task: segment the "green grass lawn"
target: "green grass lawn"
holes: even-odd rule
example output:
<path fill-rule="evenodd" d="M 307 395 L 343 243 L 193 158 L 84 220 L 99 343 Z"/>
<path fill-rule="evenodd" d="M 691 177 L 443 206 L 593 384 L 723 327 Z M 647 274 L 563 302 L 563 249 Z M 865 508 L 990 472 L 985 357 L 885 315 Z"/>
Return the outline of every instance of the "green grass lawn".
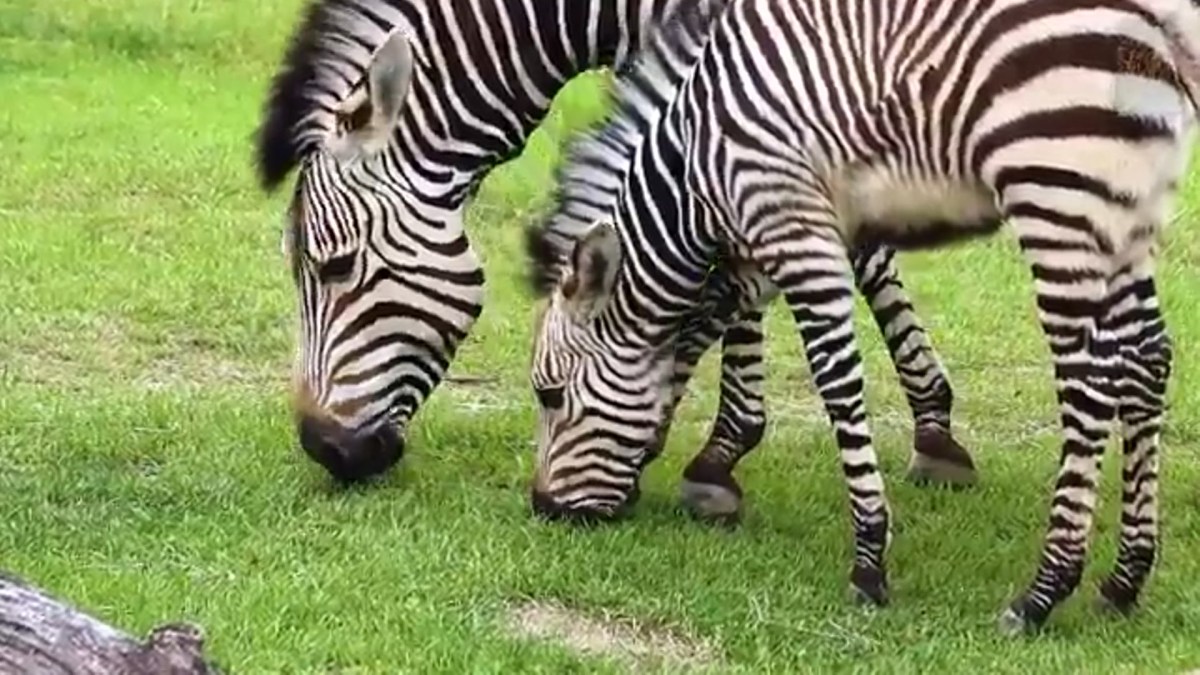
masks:
<path fill-rule="evenodd" d="M 211 655 L 234 672 L 415 672 L 618 671 L 622 662 L 510 634 L 507 616 L 513 604 L 534 599 L 678 630 L 711 643 L 717 671 L 779 672 L 843 670 L 1175 673 L 1200 666 L 1200 232 L 1192 217 L 1200 192 L 1194 180 L 1164 245 L 1160 287 L 1177 350 L 1162 470 L 1163 549 L 1141 613 L 1127 622 L 1100 617 L 1091 607 L 1096 585 L 1114 558 L 1120 460 L 1109 452 L 1093 556 L 1084 584 L 1037 639 L 1004 640 L 993 629 L 995 615 L 1030 579 L 1036 564 L 1058 457 L 1057 418 L 1047 352 L 1035 321 L 1029 274 L 1010 236 L 903 259 L 905 279 L 957 388 L 957 433 L 975 454 L 983 482 L 962 494 L 915 487 L 902 481 L 910 431 L 906 406 L 871 318 L 860 312 L 874 426 L 895 514 L 891 607 L 870 613 L 845 601 L 851 530 L 834 440 L 810 386 L 796 336 L 777 306 L 769 317 L 769 433 L 738 473 L 748 495 L 742 528 L 730 533 L 691 522 L 676 506 L 678 474 L 706 435 L 716 401 L 715 358 L 708 358 L 674 429 L 667 455 L 649 470 L 634 519 L 590 532 L 538 523 L 528 513 L 526 484 L 532 472 L 534 400 L 526 379 L 532 313 L 522 279 L 521 224 L 547 205 L 547 185 L 565 132 L 602 111 L 594 77 L 570 86 L 521 158 L 493 173 L 471 210 L 469 228 L 488 269 L 488 306 L 452 374 L 498 378 L 498 384 L 443 386 L 416 419 L 402 468 L 370 488 L 339 492 L 295 447 L 286 399 L 294 320 L 292 285 L 279 246 L 283 198 L 260 195 L 252 172 L 250 140 L 266 85 L 300 5 L 299 0 L 217 1 L 136 0 L 0 2 L 0 566 L 137 635 L 166 620 L 188 619 L 205 626 Z"/>

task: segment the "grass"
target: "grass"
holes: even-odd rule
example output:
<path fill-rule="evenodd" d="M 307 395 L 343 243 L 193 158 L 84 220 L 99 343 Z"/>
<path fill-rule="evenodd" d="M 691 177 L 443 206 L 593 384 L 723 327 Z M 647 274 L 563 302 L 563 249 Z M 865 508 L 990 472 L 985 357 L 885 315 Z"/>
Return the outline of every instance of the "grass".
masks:
<path fill-rule="evenodd" d="M 250 143 L 264 89 L 299 6 L 299 0 L 264 0 L 251 11 L 234 2 L 124 0 L 29 3 L 0 0 L 0 133 L 4 150 L 0 198 L 0 566 L 136 634 L 176 618 L 204 625 L 212 655 L 234 672 L 618 672 L 624 662 L 555 641 L 513 638 L 507 618 L 514 603 L 530 601 L 672 629 L 715 646 L 714 670 L 768 672 L 847 670 L 921 671 L 1176 672 L 1200 666 L 1200 399 L 1200 235 L 1192 218 L 1200 193 L 1192 180 L 1164 248 L 1160 287 L 1177 348 L 1162 475 L 1163 553 L 1140 614 L 1128 622 L 1100 618 L 1089 605 L 1114 556 L 1119 458 L 1109 455 L 1091 565 L 1080 592 L 1056 612 L 1044 636 L 1014 641 L 996 637 L 992 619 L 1034 572 L 1058 455 L 1057 426 L 1047 353 L 1037 328 L 1028 274 L 1011 237 L 903 258 L 904 278 L 956 385 L 958 433 L 977 456 L 983 484 L 964 494 L 917 488 L 902 481 L 910 431 L 906 408 L 870 317 L 858 316 L 869 369 L 871 411 L 897 522 L 891 558 L 893 605 L 880 612 L 863 612 L 844 601 L 850 529 L 835 449 L 788 322 L 776 307 L 769 319 L 769 429 L 764 444 L 738 470 L 748 496 L 743 526 L 732 534 L 692 523 L 676 507 L 677 476 L 705 436 L 716 401 L 715 359 L 707 358 L 663 459 L 650 469 L 634 520 L 588 533 L 532 520 L 525 499 L 532 458 L 533 399 L 525 378 L 532 312 L 521 281 L 520 223 L 547 205 L 546 186 L 565 132 L 600 113 L 595 77 L 571 84 L 521 158 L 494 172 L 468 215 L 474 242 L 488 266 L 488 307 L 452 373 L 499 378 L 489 386 L 443 386 L 416 419 L 403 468 L 371 488 L 338 492 L 295 448 L 285 397 L 294 319 L 293 292 L 279 245 L 282 199 L 259 194 L 250 167 Z"/>

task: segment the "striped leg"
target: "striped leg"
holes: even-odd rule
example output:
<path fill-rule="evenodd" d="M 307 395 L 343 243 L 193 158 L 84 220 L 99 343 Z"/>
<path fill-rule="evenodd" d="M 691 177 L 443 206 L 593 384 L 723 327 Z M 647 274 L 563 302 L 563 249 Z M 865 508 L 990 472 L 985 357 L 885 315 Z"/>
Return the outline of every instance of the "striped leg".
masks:
<path fill-rule="evenodd" d="M 1135 608 L 1139 594 L 1153 566 L 1156 556 L 1158 529 L 1157 483 L 1158 477 L 1158 447 L 1165 402 L 1165 390 L 1171 367 L 1172 346 L 1159 310 L 1154 283 L 1150 273 L 1119 275 L 1115 283 L 1109 312 L 1113 325 L 1122 327 L 1118 334 L 1123 369 L 1119 397 L 1118 417 L 1122 424 L 1124 461 L 1120 539 L 1115 569 L 1101 585 L 1101 602 L 1106 606 L 1126 615 Z"/>
<path fill-rule="evenodd" d="M 802 335 L 811 374 L 833 426 L 841 453 L 842 467 L 849 491 L 852 517 L 855 533 L 855 563 L 850 582 L 862 597 L 877 604 L 887 604 L 887 587 L 884 556 L 889 537 L 889 511 L 868 424 L 864 396 L 864 378 L 861 356 L 856 344 L 853 319 L 853 294 L 849 264 L 840 240 L 806 232 L 798 242 L 801 250 L 775 264 L 771 274 L 784 296 Z"/>
<path fill-rule="evenodd" d="M 763 391 L 762 314 L 759 309 L 744 311 L 725 331 L 722 340 L 721 387 L 720 406 L 707 442 L 684 470 L 681 491 L 682 502 L 697 518 L 732 525 L 739 520 L 743 492 L 732 474 L 739 460 L 755 448 L 761 440 L 766 422 Z"/>
<path fill-rule="evenodd" d="M 976 473 L 970 454 L 954 439 L 950 429 L 953 394 L 948 378 L 903 287 L 895 263 L 895 250 L 887 247 L 863 246 L 853 252 L 853 262 L 857 286 L 868 303 L 889 351 L 895 369 L 914 416 L 914 443 L 908 470 L 909 476 L 914 481 L 966 485 L 975 483 Z"/>
<path fill-rule="evenodd" d="M 814 179 L 797 185 L 796 198 L 789 204 L 773 200 L 769 208 L 757 208 L 754 182 L 762 181 L 778 187 L 778 179 L 750 173 L 745 179 L 744 228 L 753 234 L 749 251 L 762 271 L 772 280 L 787 303 L 802 339 L 812 380 L 824 404 L 840 450 L 842 471 L 847 485 L 855 540 L 855 559 L 850 581 L 859 600 L 883 606 L 887 603 L 885 555 L 890 538 L 890 516 L 883 481 L 873 445 L 865 403 L 863 365 L 854 330 L 854 292 L 852 268 L 845 245 L 833 221 L 836 213 Z"/>
<path fill-rule="evenodd" d="M 1008 215 L 1031 262 L 1035 281 L 1039 318 L 1052 350 L 1064 439 L 1059 470 L 1039 567 L 1031 586 L 1002 613 L 999 626 L 1004 633 L 1015 634 L 1039 628 L 1057 604 L 1075 592 L 1083 572 L 1094 514 L 1101 460 L 1116 414 L 1114 375 L 1119 369 L 1116 337 L 1102 315 L 1109 289 L 1105 273 L 1110 258 L 1088 243 L 1074 244 L 1078 233 L 1091 231 L 1082 218 L 1034 203 L 1009 201 Z"/>
<path fill-rule="evenodd" d="M 673 399 L 659 432 L 659 441 L 652 454 L 656 456 L 664 445 L 672 422 L 674 409 L 682 398 L 698 361 L 718 339 L 722 339 L 721 394 L 719 409 L 707 443 L 685 470 L 681 490 L 683 503 L 698 518 L 726 523 L 736 521 L 740 508 L 741 490 L 731 473 L 737 461 L 756 446 L 761 438 L 765 422 L 762 391 L 762 354 L 761 313 L 752 307 L 757 291 L 745 286 L 735 287 L 723 270 L 714 274 L 705 290 L 705 302 L 686 324 L 676 350 Z"/>

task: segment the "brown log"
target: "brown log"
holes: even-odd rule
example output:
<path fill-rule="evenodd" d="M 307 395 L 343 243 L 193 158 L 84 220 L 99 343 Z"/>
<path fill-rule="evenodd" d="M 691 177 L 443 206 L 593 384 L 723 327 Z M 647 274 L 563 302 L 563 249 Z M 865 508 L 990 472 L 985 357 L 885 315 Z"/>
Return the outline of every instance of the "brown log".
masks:
<path fill-rule="evenodd" d="M 203 633 L 199 627 L 184 623 L 166 624 L 153 629 L 144 643 L 78 610 L 11 576 L 0 572 L 0 673 L 64 675 L 220 675 L 221 671 L 203 657 Z"/>

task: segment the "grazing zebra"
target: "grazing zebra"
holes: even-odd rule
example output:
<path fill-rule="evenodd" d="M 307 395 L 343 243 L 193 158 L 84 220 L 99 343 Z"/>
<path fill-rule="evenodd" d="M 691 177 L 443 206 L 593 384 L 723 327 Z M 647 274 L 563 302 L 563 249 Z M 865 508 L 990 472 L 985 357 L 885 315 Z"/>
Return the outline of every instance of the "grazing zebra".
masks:
<path fill-rule="evenodd" d="M 677 0 L 503 0 L 499 2 L 432 0 L 323 0 L 310 6 L 294 35 L 270 90 L 257 140 L 257 159 L 262 187 L 273 191 L 298 168 L 284 241 L 299 296 L 300 334 L 294 390 L 300 442 L 304 450 L 340 481 L 360 480 L 389 469 L 402 455 L 404 427 L 444 376 L 457 348 L 481 312 L 483 272 L 461 225 L 465 206 L 488 170 L 519 152 L 561 86 L 579 72 L 604 64 L 623 66 L 638 49 L 644 34 Z M 951 391 L 887 256 L 879 257 L 863 289 L 892 348 L 918 423 L 914 473 L 953 482 L 973 479 L 972 461 L 949 434 Z M 709 444 L 737 457 L 756 442 L 762 426 L 760 394 L 752 389 L 761 358 L 757 322 L 726 332 L 722 405 Z M 696 334 L 695 344 L 680 356 L 681 385 L 702 352 L 721 334 L 710 331 Z M 720 476 L 708 463 L 688 470 Z"/>
<path fill-rule="evenodd" d="M 709 519 L 735 519 L 739 514 L 742 490 L 731 474 L 738 461 L 759 443 L 766 422 L 762 392 L 762 313 L 757 305 L 740 303 L 739 294 L 718 264 L 706 284 L 703 301 L 685 323 L 675 354 L 671 402 L 664 407 L 664 420 L 646 460 L 655 458 L 698 360 L 717 339 L 722 337 L 721 404 L 708 442 L 684 470 L 683 502 L 696 514 Z M 914 416 L 914 441 L 908 474 L 919 481 L 931 480 L 964 485 L 975 481 L 974 462 L 949 431 L 952 390 L 901 284 L 895 264 L 895 249 L 872 244 L 855 249 L 853 259 L 854 279 L 873 311 Z M 557 204 L 544 221 L 528 230 L 528 254 L 549 264 L 534 270 L 534 292 L 546 295 L 558 280 L 555 262 L 566 257 L 580 236 L 597 220 L 605 217 L 618 194 L 629 159 L 640 141 L 646 115 L 654 115 L 683 75 L 682 69 L 657 69 L 652 86 L 626 91 L 637 100 L 625 102 L 626 114 L 573 141 L 556 179 Z M 703 43 L 698 41 L 683 46 L 673 58 L 689 63 Z M 749 283 L 766 281 L 760 276 Z M 714 4 L 725 0 L 702 0 Z M 745 296 L 757 297 L 761 290 Z"/>
<path fill-rule="evenodd" d="M 610 517 L 626 504 L 671 397 L 672 354 L 694 308 L 702 306 L 708 269 L 717 257 L 752 305 L 782 294 L 799 328 L 812 374 L 834 428 L 849 492 L 856 549 L 850 581 L 862 599 L 887 603 L 886 556 L 891 518 L 863 401 L 863 369 L 853 330 L 850 243 L 930 248 L 954 239 L 987 235 L 1010 223 L 1033 270 L 1038 312 L 1053 357 L 1063 430 L 1062 456 L 1040 564 L 1031 585 L 1000 616 L 1005 632 L 1037 629 L 1080 582 L 1092 524 L 1101 456 L 1115 420 L 1120 420 L 1124 446 L 1122 512 L 1117 565 L 1099 589 L 1104 603 L 1124 613 L 1133 609 L 1156 558 L 1158 446 L 1172 352 L 1154 285 L 1155 239 L 1165 226 L 1188 154 L 1200 42 L 1200 8 L 1186 0 L 912 0 L 732 0 L 715 18 L 701 4 L 684 10 L 646 51 L 646 63 L 619 81 L 621 107 L 609 128 L 632 127 L 639 138 L 614 205 L 563 257 L 535 257 L 535 276 L 557 279 L 537 323 L 531 379 L 541 404 L 532 506 L 547 517 Z M 666 101 L 652 112 L 643 103 Z"/>

